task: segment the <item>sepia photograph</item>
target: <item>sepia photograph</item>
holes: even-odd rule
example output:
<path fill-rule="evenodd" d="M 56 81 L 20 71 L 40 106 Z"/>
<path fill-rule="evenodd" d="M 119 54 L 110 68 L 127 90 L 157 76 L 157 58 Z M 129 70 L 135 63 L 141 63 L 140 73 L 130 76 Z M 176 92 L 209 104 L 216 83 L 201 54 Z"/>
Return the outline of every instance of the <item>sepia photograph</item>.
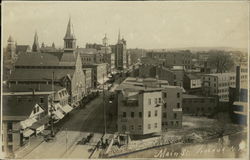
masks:
<path fill-rule="evenodd" d="M 249 27 L 249 1 L 102 1 L 4 1 L 2 5 L 1 32 L 1 142 L 2 148 L 0 159 L 133 159 L 137 158 L 158 159 L 211 159 L 226 158 L 230 159 L 239 158 L 248 160 L 249 156 L 249 128 L 248 81 Z"/>

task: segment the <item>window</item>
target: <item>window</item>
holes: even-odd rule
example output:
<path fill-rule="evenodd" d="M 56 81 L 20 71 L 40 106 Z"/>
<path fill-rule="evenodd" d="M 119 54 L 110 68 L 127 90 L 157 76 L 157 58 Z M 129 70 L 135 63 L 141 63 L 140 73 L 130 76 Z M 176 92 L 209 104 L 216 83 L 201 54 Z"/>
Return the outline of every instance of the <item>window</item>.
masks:
<path fill-rule="evenodd" d="M 214 84 L 214 87 L 216 87 L 216 84 Z"/>
<path fill-rule="evenodd" d="M 13 151 L 13 145 L 8 145 L 8 149 L 10 153 L 11 152 Z"/>
<path fill-rule="evenodd" d="M 148 111 L 148 117 L 151 117 L 151 111 Z"/>
<path fill-rule="evenodd" d="M 157 104 L 157 98 L 155 98 L 155 104 Z"/>
<path fill-rule="evenodd" d="M 158 98 L 158 102 L 161 103 L 161 98 Z"/>
<path fill-rule="evenodd" d="M 33 108 L 33 114 L 37 113 L 36 112 L 36 108 Z"/>
<path fill-rule="evenodd" d="M 180 98 L 180 93 L 177 93 L 177 98 Z"/>
<path fill-rule="evenodd" d="M 177 103 L 177 108 L 180 108 L 180 103 Z"/>
<path fill-rule="evenodd" d="M 148 104 L 151 105 L 151 99 L 149 97 L 148 102 Z"/>
<path fill-rule="evenodd" d="M 42 103 L 43 105 L 44 101 L 44 97 L 40 97 L 40 103 Z"/>
<path fill-rule="evenodd" d="M 142 115 L 142 112 L 139 112 L 139 116 L 141 119 Z"/>
<path fill-rule="evenodd" d="M 148 129 L 151 129 L 151 124 L 148 124 Z"/>
<path fill-rule="evenodd" d="M 12 124 L 13 123 L 9 122 L 7 124 L 7 128 L 8 132 L 10 130 L 12 130 Z"/>
<path fill-rule="evenodd" d="M 174 119 L 178 118 L 177 117 L 177 114 L 175 112 L 174 114 Z"/>
<path fill-rule="evenodd" d="M 138 125 L 138 130 L 142 130 L 142 126 L 140 125 Z"/>
<path fill-rule="evenodd" d="M 155 111 L 155 116 L 159 115 L 158 114 L 158 111 L 156 109 Z"/>
<path fill-rule="evenodd" d="M 134 130 L 134 125 L 131 125 L 130 128 L 132 130 Z"/>
<path fill-rule="evenodd" d="M 176 122 L 176 126 L 178 126 L 179 122 L 177 120 Z"/>
<path fill-rule="evenodd" d="M 167 116 L 166 112 L 163 112 L 163 118 L 166 118 Z"/>
<path fill-rule="evenodd" d="M 155 122 L 154 127 L 157 128 L 157 123 L 156 124 Z"/>
<path fill-rule="evenodd" d="M 134 118 L 134 112 L 131 112 L 131 118 Z"/>
<path fill-rule="evenodd" d="M 163 94 L 164 99 L 165 98 L 167 98 L 167 93 L 165 91 Z"/>
<path fill-rule="evenodd" d="M 126 118 L 126 112 L 123 112 L 123 117 Z"/>
<path fill-rule="evenodd" d="M 172 122 L 171 120 L 171 126 L 175 125 L 174 124 L 173 120 Z"/>
<path fill-rule="evenodd" d="M 8 134 L 8 142 L 12 142 L 13 140 L 13 135 L 12 134 Z"/>
<path fill-rule="evenodd" d="M 126 131 L 126 125 L 122 125 L 122 130 L 125 131 Z"/>

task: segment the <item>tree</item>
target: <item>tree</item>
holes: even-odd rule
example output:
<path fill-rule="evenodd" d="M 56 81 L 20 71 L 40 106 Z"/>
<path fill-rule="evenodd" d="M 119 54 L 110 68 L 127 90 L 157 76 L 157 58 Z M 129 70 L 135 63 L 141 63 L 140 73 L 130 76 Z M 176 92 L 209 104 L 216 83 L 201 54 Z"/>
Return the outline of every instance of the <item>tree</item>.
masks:
<path fill-rule="evenodd" d="M 228 52 L 222 51 L 210 51 L 210 54 L 208 59 L 208 63 L 210 63 L 210 65 L 215 67 L 216 68 L 216 72 L 219 73 L 223 73 L 229 70 L 233 67 L 234 63 L 233 59 L 232 58 L 229 54 Z"/>

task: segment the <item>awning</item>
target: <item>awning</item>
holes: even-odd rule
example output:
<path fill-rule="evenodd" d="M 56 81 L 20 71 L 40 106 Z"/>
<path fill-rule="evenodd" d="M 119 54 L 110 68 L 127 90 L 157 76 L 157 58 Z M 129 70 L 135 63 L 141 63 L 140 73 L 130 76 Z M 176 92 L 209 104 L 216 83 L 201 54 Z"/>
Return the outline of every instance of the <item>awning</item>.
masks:
<path fill-rule="evenodd" d="M 54 105 L 56 110 L 57 110 L 63 107 L 61 105 L 60 103 L 55 103 Z"/>
<path fill-rule="evenodd" d="M 55 110 L 57 111 L 53 112 L 54 116 L 54 118 L 58 120 L 58 119 L 62 119 L 64 117 L 63 113 L 59 110 Z"/>
<path fill-rule="evenodd" d="M 68 113 L 72 110 L 74 109 L 69 105 L 67 104 L 61 107 L 61 108 L 63 112 Z"/>
<path fill-rule="evenodd" d="M 30 129 L 26 129 L 25 131 L 24 129 L 23 136 L 26 137 L 30 137 L 30 134 L 31 136 L 34 132 L 34 131 Z"/>
<path fill-rule="evenodd" d="M 20 124 L 22 128 L 23 129 L 24 129 L 28 127 L 33 126 L 31 125 L 37 121 L 35 118 L 30 118 L 25 120 L 20 122 Z"/>
<path fill-rule="evenodd" d="M 46 116 L 36 122 L 32 124 L 33 125 L 29 128 L 34 129 L 36 130 L 42 126 L 43 126 L 49 122 L 49 118 L 50 117 Z"/>

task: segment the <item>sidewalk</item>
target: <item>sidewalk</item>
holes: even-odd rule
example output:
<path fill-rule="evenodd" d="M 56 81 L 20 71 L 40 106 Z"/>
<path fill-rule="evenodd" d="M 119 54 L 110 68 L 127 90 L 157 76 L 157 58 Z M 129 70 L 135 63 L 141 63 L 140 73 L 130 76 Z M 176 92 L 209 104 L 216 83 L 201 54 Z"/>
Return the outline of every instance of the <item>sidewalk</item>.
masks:
<path fill-rule="evenodd" d="M 15 157 L 13 158 L 22 158 L 29 154 L 31 152 L 41 144 L 45 141 L 44 140 L 43 136 L 34 136 L 30 138 L 30 142 L 27 143 L 29 144 L 25 144 L 27 145 L 21 148 L 17 151 L 15 153 Z"/>

